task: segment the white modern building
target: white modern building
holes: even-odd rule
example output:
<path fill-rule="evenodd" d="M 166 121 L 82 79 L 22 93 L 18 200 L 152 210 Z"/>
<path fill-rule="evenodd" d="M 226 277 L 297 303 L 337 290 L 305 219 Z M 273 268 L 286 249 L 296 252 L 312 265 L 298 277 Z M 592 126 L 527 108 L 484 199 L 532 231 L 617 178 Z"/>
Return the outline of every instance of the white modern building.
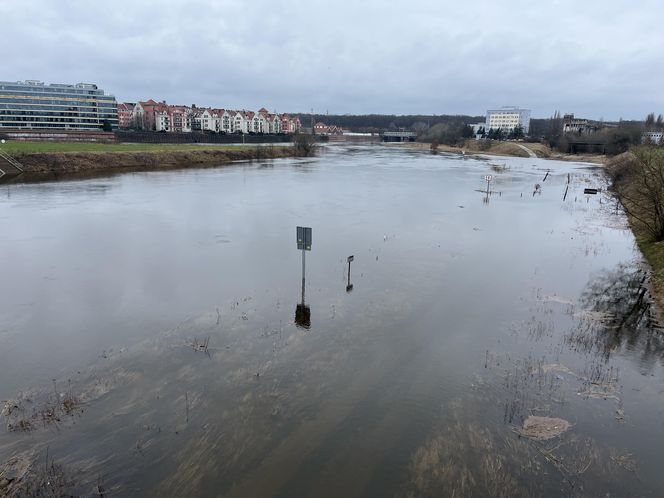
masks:
<path fill-rule="evenodd" d="M 525 135 L 529 133 L 530 115 L 531 111 L 528 109 L 523 109 L 516 107 L 507 106 L 496 110 L 488 110 L 486 116 L 486 129 L 487 133 L 491 129 L 495 130 L 500 129 L 504 132 L 508 133 L 515 129 L 519 124 L 520 125 Z"/>

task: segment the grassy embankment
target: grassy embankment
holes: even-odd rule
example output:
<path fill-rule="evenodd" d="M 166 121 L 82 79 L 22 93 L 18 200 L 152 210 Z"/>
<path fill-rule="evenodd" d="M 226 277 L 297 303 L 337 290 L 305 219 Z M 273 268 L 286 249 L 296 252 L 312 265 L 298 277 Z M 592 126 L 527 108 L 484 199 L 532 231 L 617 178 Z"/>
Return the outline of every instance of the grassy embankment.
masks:
<path fill-rule="evenodd" d="M 541 143 L 516 142 L 494 141 L 481 141 L 470 139 L 465 141 L 463 146 L 456 147 L 440 144 L 437 151 L 442 152 L 462 153 L 480 155 L 484 154 L 488 155 L 522 157 L 530 157 L 529 153 L 518 145 L 520 145 L 530 150 L 539 158 L 570 161 L 589 162 L 600 164 L 605 162 L 606 156 L 591 154 L 564 154 L 554 151 L 546 145 Z M 429 149 L 430 143 L 423 143 L 417 142 L 406 144 L 412 147 Z"/>
<path fill-rule="evenodd" d="M 11 155 L 38 153 L 59 153 L 92 152 L 102 153 L 111 152 L 163 152 L 205 150 L 225 150 L 252 149 L 256 147 L 247 145 L 209 144 L 147 144 L 115 143 L 109 144 L 90 142 L 61 142 L 39 141 L 8 141 L 0 147 Z"/>
<path fill-rule="evenodd" d="M 292 156 L 294 151 L 293 147 L 268 145 L 262 146 L 249 145 L 187 144 L 111 144 L 76 142 L 46 142 L 10 141 L 0 146 L 3 151 L 11 155 L 23 164 L 26 172 L 73 172 L 124 168 L 133 169 L 152 169 L 222 164 L 234 161 L 275 158 Z"/>
<path fill-rule="evenodd" d="M 664 311 L 664 242 L 655 242 L 650 240 L 641 233 L 634 229 L 634 225 L 631 224 L 636 237 L 639 248 L 652 269 L 651 282 L 652 292 L 658 304 L 660 311 Z"/>

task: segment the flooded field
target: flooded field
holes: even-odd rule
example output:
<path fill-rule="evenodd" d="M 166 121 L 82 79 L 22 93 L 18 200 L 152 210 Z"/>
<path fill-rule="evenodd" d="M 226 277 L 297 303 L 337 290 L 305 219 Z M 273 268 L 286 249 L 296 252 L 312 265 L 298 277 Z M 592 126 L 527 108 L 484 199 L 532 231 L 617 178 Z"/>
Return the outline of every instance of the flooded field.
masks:
<path fill-rule="evenodd" d="M 0 239 L 3 269 L 0 281 L 0 495 L 295 497 L 299 496 L 664 496 L 664 479 L 659 458 L 664 440 L 664 341 L 650 305 L 646 274 L 624 217 L 607 194 L 601 170 L 589 165 L 519 158 L 467 158 L 380 146 L 327 146 L 319 157 L 243 164 L 220 168 L 126 174 L 108 177 L 0 185 Z M 295 242 L 297 225 L 313 227 L 312 250 L 306 256 L 305 314 L 301 305 L 302 261 Z M 598 195 L 584 195 L 584 188 L 600 188 Z M 347 257 L 353 255 L 349 284 Z"/>

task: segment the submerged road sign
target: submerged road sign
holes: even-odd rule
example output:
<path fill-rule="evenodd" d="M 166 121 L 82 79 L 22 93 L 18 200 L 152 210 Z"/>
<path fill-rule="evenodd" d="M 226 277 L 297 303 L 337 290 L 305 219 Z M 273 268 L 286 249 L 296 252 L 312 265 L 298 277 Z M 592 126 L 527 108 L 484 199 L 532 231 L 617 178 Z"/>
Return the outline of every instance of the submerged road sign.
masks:
<path fill-rule="evenodd" d="M 298 226 L 296 235 L 297 243 L 297 249 L 310 251 L 312 243 L 312 227 L 302 227 Z"/>

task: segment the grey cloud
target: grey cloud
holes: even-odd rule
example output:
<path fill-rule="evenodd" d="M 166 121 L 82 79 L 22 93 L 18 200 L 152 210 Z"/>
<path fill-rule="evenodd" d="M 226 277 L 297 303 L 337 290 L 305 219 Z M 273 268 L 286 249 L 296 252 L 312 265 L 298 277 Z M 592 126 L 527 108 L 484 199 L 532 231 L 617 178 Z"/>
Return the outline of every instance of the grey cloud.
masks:
<path fill-rule="evenodd" d="M 635 3 L 621 0 L 528 2 L 520 0 L 459 2 L 414 0 L 400 4 L 372 1 L 211 1 L 118 1 L 112 2 L 5 0 L 0 4 L 5 49 L 0 80 L 39 79 L 49 82 L 95 82 L 123 101 L 154 98 L 176 103 L 242 108 L 266 107 L 283 111 L 309 111 L 340 113 L 453 113 L 482 114 L 486 108 L 511 104 L 532 108 L 534 116 L 548 116 L 556 109 L 596 118 L 642 118 L 648 111 L 664 112 L 664 97 L 659 89 L 663 71 L 660 62 L 664 47 L 659 25 L 664 13 L 664 3 L 652 0 Z"/>

